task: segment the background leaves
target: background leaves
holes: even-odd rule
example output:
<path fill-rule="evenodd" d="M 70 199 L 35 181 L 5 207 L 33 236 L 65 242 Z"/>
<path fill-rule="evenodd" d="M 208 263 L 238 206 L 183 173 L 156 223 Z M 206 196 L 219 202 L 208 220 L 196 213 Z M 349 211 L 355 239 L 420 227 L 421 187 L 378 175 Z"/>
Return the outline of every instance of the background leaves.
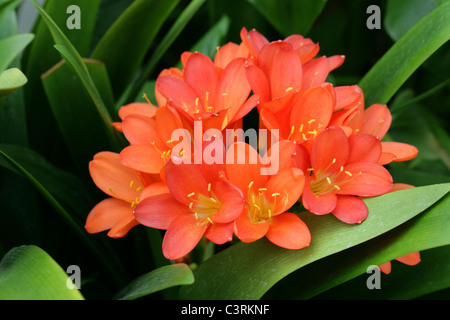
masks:
<path fill-rule="evenodd" d="M 444 297 L 449 287 L 448 275 L 450 147 L 448 107 L 450 103 L 449 0 L 412 1 L 394 0 L 379 1 L 383 28 L 370 30 L 366 27 L 368 0 L 296 0 L 276 1 L 172 0 L 168 1 L 138 0 L 76 0 L 82 15 L 82 28 L 69 30 L 66 25 L 70 0 L 45 0 L 41 9 L 26 0 L 0 0 L 0 72 L 6 70 L 19 82 L 12 85 L 0 76 L 0 118 L 0 259 L 0 297 L 16 299 L 27 298 L 109 299 L 200 298 L 259 299 L 325 299 L 342 298 L 415 299 L 430 296 Z M 300 33 L 320 43 L 320 55 L 344 54 L 347 61 L 327 79 L 336 85 L 362 84 L 367 103 L 387 103 L 394 117 L 387 139 L 409 143 L 419 147 L 419 156 L 410 162 L 389 164 L 395 182 L 411 183 L 419 188 L 366 200 L 371 212 L 369 219 L 359 226 L 344 226 L 331 216 L 320 217 L 298 213 L 311 227 L 317 245 L 296 252 L 280 249 L 263 240 L 247 245 L 240 243 L 217 246 L 202 242 L 192 254 L 190 264 L 173 264 L 161 255 L 161 231 L 137 226 L 123 239 L 108 239 L 105 234 L 88 235 L 84 229 L 84 221 L 90 209 L 106 196 L 97 189 L 89 177 L 87 163 L 97 151 L 121 149 L 124 142 L 111 127 L 121 104 L 143 100 L 144 93 L 153 101 L 154 80 L 163 68 L 178 65 L 181 52 L 198 50 L 212 57 L 217 47 L 229 41 L 240 42 L 239 31 L 244 26 L 248 29 L 256 28 L 270 40 L 281 39 L 293 33 Z M 365 285 L 367 264 L 379 264 L 415 250 L 421 250 L 422 262 L 413 268 L 393 262 L 393 273 L 382 278 L 383 291 L 369 291 Z M 64 270 L 70 265 L 80 265 L 83 275 L 82 290 L 67 292 L 64 288 L 67 275 Z M 2 290 L 3 286 L 10 288 L 12 284 L 45 286 L 50 290 L 45 293 L 20 289 Z M 243 123 L 247 127 L 257 125 L 257 114 L 251 112 Z M 32 21 L 28 14 L 37 18 L 31 29 L 25 31 L 20 22 Z M 25 271 L 31 260 L 35 261 L 36 269 Z M 18 279 L 18 272 L 30 273 L 23 279 Z"/>

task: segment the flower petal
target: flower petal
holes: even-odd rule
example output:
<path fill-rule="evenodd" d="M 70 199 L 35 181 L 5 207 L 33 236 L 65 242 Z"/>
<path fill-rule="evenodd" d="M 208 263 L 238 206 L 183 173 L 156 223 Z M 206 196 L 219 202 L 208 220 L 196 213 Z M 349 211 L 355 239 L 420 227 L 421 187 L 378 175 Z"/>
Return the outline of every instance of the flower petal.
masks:
<path fill-rule="evenodd" d="M 272 98 L 284 96 L 289 90 L 301 90 L 302 86 L 302 64 L 300 59 L 293 49 L 281 48 L 274 54 L 270 76 L 271 94 Z"/>
<path fill-rule="evenodd" d="M 271 100 L 271 93 L 269 80 L 262 70 L 258 67 L 254 65 L 247 65 L 245 68 L 246 76 L 249 83 L 254 94 L 258 95 L 260 98 L 262 104 Z"/>
<path fill-rule="evenodd" d="M 414 252 L 394 259 L 405 264 L 411 266 L 417 265 L 421 260 L 420 256 L 420 252 Z"/>
<path fill-rule="evenodd" d="M 187 207 L 175 200 L 171 194 L 167 193 L 161 193 L 163 194 L 154 195 L 146 198 L 137 205 L 134 211 L 134 215 L 137 221 L 146 226 L 158 229 L 168 229 L 172 222 L 181 215 L 190 214 L 191 212 L 188 207 Z"/>
<path fill-rule="evenodd" d="M 392 177 L 388 171 L 382 166 L 375 163 L 367 162 L 359 162 L 344 166 L 344 170 L 349 172 L 353 175 L 350 177 L 346 177 L 343 175 L 348 181 L 344 183 L 341 181 L 339 182 L 340 190 L 336 192 L 339 194 L 364 196 L 364 197 L 381 195 L 390 191 L 392 187 L 393 181 Z"/>
<path fill-rule="evenodd" d="M 235 220 L 234 231 L 237 237 L 242 241 L 247 243 L 252 242 L 258 240 L 266 235 L 266 234 L 269 229 L 269 222 L 265 221 L 253 223 L 250 218 L 247 210 L 243 210 L 245 211 Z"/>
<path fill-rule="evenodd" d="M 163 254 L 167 259 L 174 260 L 180 259 L 194 249 L 205 233 L 208 228 L 209 224 L 198 224 L 193 214 L 182 214 L 172 222 L 165 234 L 162 246 Z"/>
<path fill-rule="evenodd" d="M 267 196 L 271 196 L 275 199 L 276 197 L 276 204 L 273 210 L 273 215 L 279 214 L 287 210 L 293 206 L 299 199 L 303 191 L 305 183 L 305 177 L 301 169 L 295 168 L 288 168 L 281 170 L 278 174 L 271 176 L 266 184 L 267 191 L 266 192 Z M 274 197 L 273 194 L 280 194 Z"/>
<path fill-rule="evenodd" d="M 311 88 L 319 85 L 323 83 L 326 79 L 328 75 L 330 70 L 330 66 L 327 57 L 322 57 L 318 58 L 315 58 L 303 65 L 303 73 L 302 90 L 305 91 Z"/>
<path fill-rule="evenodd" d="M 122 124 L 123 131 L 126 138 L 131 145 L 149 145 L 153 143 L 160 148 L 166 146 L 160 139 L 156 125 L 156 120 L 146 116 L 138 115 L 129 115 L 123 119 Z"/>
<path fill-rule="evenodd" d="M 215 106 L 217 111 L 230 108 L 230 119 L 232 119 L 234 115 L 246 101 L 249 96 L 251 89 L 246 77 L 245 68 L 246 60 L 243 58 L 237 58 L 230 62 L 220 75 L 216 95 Z"/>
<path fill-rule="evenodd" d="M 226 156 L 226 170 L 227 176 L 231 183 L 237 186 L 245 195 L 251 182 L 254 188 L 263 188 L 268 178 L 266 175 L 262 175 L 262 167 L 261 158 L 258 152 L 250 145 L 244 142 L 236 142 L 229 147 Z"/>
<path fill-rule="evenodd" d="M 419 151 L 416 147 L 405 143 L 395 142 L 381 142 L 382 150 L 383 153 L 394 154 L 394 158 L 390 161 L 398 162 L 399 161 L 407 161 L 412 159 L 416 157 Z M 387 163 L 382 163 L 385 164 Z"/>
<path fill-rule="evenodd" d="M 120 222 L 124 218 L 128 217 L 134 220 L 133 211 L 129 203 L 124 201 L 113 198 L 108 198 L 98 203 L 90 212 L 86 220 L 85 228 L 88 233 L 98 233 L 112 228 Z"/>
<path fill-rule="evenodd" d="M 363 133 L 359 133 L 352 135 L 349 139 L 349 157 L 346 164 L 357 162 L 372 162 L 376 163 L 380 158 L 382 150 L 382 146 L 379 140 L 374 136 L 369 134 Z"/>
<path fill-rule="evenodd" d="M 232 222 L 228 223 L 212 223 L 206 232 L 205 235 L 206 238 L 216 244 L 220 245 L 233 240 L 233 230 L 234 224 L 235 223 Z"/>
<path fill-rule="evenodd" d="M 281 247 L 288 249 L 300 249 L 309 246 L 311 239 L 311 235 L 309 230 L 306 224 L 296 215 L 290 212 L 286 212 L 272 218 L 268 232 L 266 234 L 266 238 L 273 243 Z"/>
<path fill-rule="evenodd" d="M 176 200 L 185 205 L 188 206 L 191 201 L 189 197 L 190 194 L 195 193 L 206 195 L 208 194 L 208 182 L 204 177 L 199 167 L 194 164 L 186 164 L 182 162 L 177 164 L 171 159 L 166 163 L 165 173 L 165 177 L 167 185 L 171 193 Z"/>
<path fill-rule="evenodd" d="M 140 115 L 150 117 L 150 118 L 154 116 L 157 110 L 157 107 L 152 104 L 148 103 L 140 102 L 136 102 L 121 106 L 118 112 L 119 117 L 123 120 L 126 116 L 131 115 Z"/>
<path fill-rule="evenodd" d="M 156 85 L 156 89 L 168 100 L 172 102 L 170 103 L 180 110 L 185 112 L 192 115 L 195 111 L 195 103 L 198 96 L 197 95 L 193 88 L 181 79 L 175 76 L 171 75 L 162 75 L 157 78 Z"/>
<path fill-rule="evenodd" d="M 374 104 L 367 108 L 364 112 L 364 121 L 362 126 L 360 132 L 367 133 L 376 136 L 380 140 L 383 138 L 389 129 L 392 122 L 392 116 L 389 110 L 386 105 Z"/>
<path fill-rule="evenodd" d="M 221 206 L 219 211 L 211 216 L 211 219 L 216 223 L 228 223 L 234 220 L 243 212 L 245 204 L 245 199 L 242 191 L 233 185 L 225 181 L 219 180 L 212 184 L 212 190 L 214 194 L 221 203 Z"/>
<path fill-rule="evenodd" d="M 122 164 L 120 160 L 119 154 L 111 152 L 105 151 L 96 154 L 93 159 L 89 164 L 89 170 L 92 178 L 97 187 L 107 194 L 113 197 L 130 202 L 134 201 L 139 194 L 138 190 L 136 189 L 144 187 L 139 176 L 138 172 Z"/>
<path fill-rule="evenodd" d="M 109 237 L 114 238 L 121 238 L 125 236 L 134 226 L 139 225 L 139 222 L 131 215 L 132 216 L 127 216 L 122 218 L 117 224 L 115 224 L 107 234 Z"/>
<path fill-rule="evenodd" d="M 332 214 L 342 221 L 348 224 L 359 224 L 367 218 L 368 214 L 368 209 L 366 205 L 362 200 L 357 197 L 351 196 L 347 196 L 339 195 L 337 198 L 337 203 L 335 208 L 332 212 Z"/>
<path fill-rule="evenodd" d="M 311 190 L 310 185 L 311 177 L 308 177 L 306 180 L 304 189 L 302 195 L 302 201 L 304 208 L 313 213 L 318 215 L 322 215 L 327 214 L 331 212 L 335 209 L 337 201 L 337 197 L 335 193 L 330 192 L 322 195 L 315 195 Z"/>
<path fill-rule="evenodd" d="M 184 70 L 184 78 L 186 82 L 193 88 L 200 100 L 205 107 L 205 100 L 207 93 L 211 97 L 215 96 L 218 79 L 218 75 L 216 67 L 209 57 L 205 55 L 198 52 L 193 52 L 189 57 L 186 63 Z M 209 103 L 211 104 L 211 100 Z"/>
<path fill-rule="evenodd" d="M 315 175 L 328 175 L 338 171 L 347 161 L 349 153 L 349 144 L 348 139 L 344 131 L 338 127 L 330 127 L 319 133 L 312 143 L 310 155 L 311 164 L 314 171 Z"/>
<path fill-rule="evenodd" d="M 133 145 L 125 148 L 121 151 L 120 156 L 121 162 L 126 166 L 142 172 L 155 174 L 160 172 L 161 168 L 164 166 L 165 162 L 160 152 L 161 150 L 156 149 L 155 146 L 143 145 Z"/>

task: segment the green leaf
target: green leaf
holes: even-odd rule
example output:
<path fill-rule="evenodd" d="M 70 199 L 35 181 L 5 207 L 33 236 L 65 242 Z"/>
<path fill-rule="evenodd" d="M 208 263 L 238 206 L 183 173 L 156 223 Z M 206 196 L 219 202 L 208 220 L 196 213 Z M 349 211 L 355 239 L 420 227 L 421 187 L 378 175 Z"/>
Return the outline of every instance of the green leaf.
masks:
<path fill-rule="evenodd" d="M 132 98 L 136 96 L 137 92 L 146 82 L 157 64 L 164 54 L 194 15 L 206 0 L 192 0 L 190 4 L 185 8 L 161 41 L 155 49 L 147 64 L 135 84 L 129 84 L 127 89 L 124 94 L 118 102 L 116 108 L 120 107 Z"/>
<path fill-rule="evenodd" d="M 306 222 L 311 231 L 312 239 L 310 247 L 298 250 L 288 250 L 280 248 L 265 240 L 255 242 L 248 244 L 240 243 L 220 252 L 199 266 L 194 273 L 196 281 L 192 286 L 182 287 L 181 292 L 182 298 L 197 299 L 260 299 L 268 289 L 292 272 L 318 260 L 365 242 L 397 227 L 428 208 L 435 203 L 450 191 L 450 183 L 416 188 L 391 193 L 378 197 L 364 200 L 369 208 L 369 216 L 361 225 L 349 225 L 341 222 L 331 215 L 315 217 Z"/>
<path fill-rule="evenodd" d="M 90 179 L 87 168 L 87 164 L 98 151 L 110 149 L 108 133 L 104 128 L 102 121 L 91 98 L 77 75 L 70 66 L 63 61 L 42 76 L 42 80 L 46 94 L 48 98 L 56 121 L 64 139 L 66 145 L 70 146 L 69 150 L 72 159 L 81 177 Z M 104 64 L 98 61 L 90 60 L 84 61 L 95 84 L 105 101 L 109 101 L 109 106 L 113 107 L 114 103 L 109 81 Z"/>
<path fill-rule="evenodd" d="M 22 50 L 31 42 L 34 37 L 34 34 L 21 34 L 9 37 L 0 41 L 0 72 L 4 71 L 11 63 Z"/>
<path fill-rule="evenodd" d="M 52 19 L 35 0 L 31 0 L 35 6 L 36 6 L 50 31 L 56 44 L 55 47 L 66 61 L 72 66 L 86 88 L 94 103 L 103 121 L 105 130 L 109 133 L 111 148 L 117 150 L 119 149 L 120 142 L 118 140 L 118 136 L 115 130 L 112 126 L 112 118 L 91 76 L 87 67 L 79 53 L 61 30 Z"/>
<path fill-rule="evenodd" d="M 104 62 L 110 76 L 112 87 L 116 97 L 120 96 L 123 90 L 129 85 L 139 68 L 149 48 L 156 36 L 163 23 L 175 7 L 179 0 L 135 0 L 110 28 L 100 41 L 94 50 L 91 56 L 92 59 L 99 60 Z"/>
<path fill-rule="evenodd" d="M 94 204 L 88 191 L 76 176 L 60 169 L 54 166 L 37 153 L 27 148 L 11 145 L 0 145 L 0 165 L 25 177 L 54 209 L 59 216 L 73 231 L 76 236 L 77 236 L 112 275 L 120 284 L 122 280 L 118 275 L 122 270 L 119 264 L 114 264 L 113 255 L 109 255 L 109 252 L 105 250 L 102 243 L 97 241 L 94 237 L 88 235 L 84 228 L 84 222 L 87 214 Z"/>
<path fill-rule="evenodd" d="M 69 278 L 67 273 L 44 251 L 38 247 L 33 245 L 17 247 L 12 249 L 3 257 L 0 263 L 0 300 L 85 300 L 78 289 L 69 289 L 68 285 Z"/>
<path fill-rule="evenodd" d="M 115 299 L 124 300 L 133 300 L 153 293 L 162 290 L 172 287 L 182 285 L 188 285 L 194 283 L 194 277 L 190 268 L 186 264 L 178 263 L 180 264 L 167 265 L 154 270 L 135 279 L 127 286 L 116 295 Z"/>
<path fill-rule="evenodd" d="M 286 0 L 282 1 L 262 0 L 246 0 L 250 2 L 282 35 L 287 36 L 293 34 L 299 34 L 306 35 L 314 22 L 325 6 L 327 0 L 308 1 L 310 0 Z"/>
<path fill-rule="evenodd" d="M 363 89 L 366 101 L 366 105 L 369 106 L 374 103 L 379 103 L 383 104 L 387 103 L 402 85 L 414 72 L 418 67 L 440 47 L 450 39 L 450 19 L 448 19 L 450 12 L 450 2 L 446 2 L 438 7 L 427 15 L 398 40 L 388 51 L 371 69 L 360 82 L 359 86 Z"/>
<path fill-rule="evenodd" d="M 27 82 L 27 78 L 19 69 L 15 68 L 11 68 L 0 73 L 0 99 L 12 93 L 16 90 L 24 86 Z"/>
<path fill-rule="evenodd" d="M 427 250 L 436 247 L 450 245 L 450 235 L 447 231 L 450 227 L 450 196 L 448 195 L 437 203 L 422 213 L 396 228 L 380 236 L 359 245 L 317 261 L 299 270 L 283 279 L 273 288 L 273 294 L 270 289 L 265 298 L 283 299 L 289 297 L 293 299 L 307 299 L 365 273 L 369 266 L 381 264 L 412 252 Z M 418 265 L 423 272 L 418 271 L 416 267 L 403 270 L 402 279 L 410 279 L 399 285 L 386 289 L 387 282 L 395 275 L 391 274 L 382 279 L 382 290 L 377 294 L 369 291 L 364 284 L 352 289 L 349 298 L 361 298 L 365 296 L 373 298 L 394 299 L 412 299 L 422 295 L 448 287 L 450 283 L 444 280 L 442 270 L 434 271 L 425 278 L 425 270 L 436 268 L 438 260 L 427 259 L 421 254 L 422 262 Z M 322 277 L 309 277 L 312 272 L 322 275 Z M 392 262 L 393 270 L 398 269 L 398 263 Z M 439 259 L 445 263 L 449 263 L 449 259 Z M 302 283 L 300 287 L 291 285 L 294 283 Z M 281 296 L 276 297 L 272 295 L 282 292 Z M 415 280 L 412 273 L 418 274 Z M 332 273 L 332 277 L 324 276 Z M 336 296 L 343 297 L 342 293 Z M 434 281 L 430 280 L 434 277 Z"/>
<path fill-rule="evenodd" d="M 432 0 L 388 0 L 387 2 L 386 13 L 384 23 L 384 27 L 391 38 L 395 41 L 399 39 L 403 35 L 422 18 L 434 9 L 436 8 L 436 3 Z"/>

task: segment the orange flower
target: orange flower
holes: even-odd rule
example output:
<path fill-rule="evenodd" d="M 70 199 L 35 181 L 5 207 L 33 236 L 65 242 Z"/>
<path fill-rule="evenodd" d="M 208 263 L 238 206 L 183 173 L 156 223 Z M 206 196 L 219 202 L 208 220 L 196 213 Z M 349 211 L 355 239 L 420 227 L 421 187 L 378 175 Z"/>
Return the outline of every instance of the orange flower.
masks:
<path fill-rule="evenodd" d="M 163 253 L 166 258 L 176 260 L 188 254 L 197 244 L 203 236 L 218 245 L 232 240 L 233 226 L 232 222 L 242 212 L 244 205 L 244 196 L 240 190 L 220 177 L 221 166 L 212 165 L 177 164 L 173 161 L 181 159 L 172 158 L 167 162 L 165 175 L 169 192 L 162 194 L 148 197 L 137 206 L 135 212 L 136 219 L 144 225 L 159 229 L 167 230 L 163 240 Z"/>
<path fill-rule="evenodd" d="M 368 213 L 367 205 L 357 196 L 371 197 L 389 192 L 392 187 L 392 177 L 386 169 L 377 163 L 381 155 L 381 142 L 372 135 L 362 133 L 354 134 L 348 138 L 343 130 L 338 127 L 330 127 L 321 132 L 312 143 L 310 154 L 311 168 L 311 174 L 306 180 L 306 184 L 302 199 L 304 207 L 311 212 L 320 215 L 332 212 L 337 218 L 347 223 L 360 223 L 367 217 Z"/>
<path fill-rule="evenodd" d="M 237 142 L 231 146 L 227 153 L 226 164 L 226 170 L 227 178 L 245 194 L 245 209 L 235 221 L 234 227 L 236 236 L 244 242 L 252 242 L 265 236 L 269 240 L 279 246 L 290 249 L 299 249 L 309 245 L 311 238 L 308 228 L 300 218 L 293 213 L 287 212 L 298 200 L 302 192 L 305 179 L 301 169 L 288 167 L 288 160 L 280 159 L 281 169 L 278 173 L 271 175 L 264 175 L 261 170 L 264 166 L 263 164 L 266 160 L 261 158 L 255 149 L 243 142 Z M 243 154 L 245 161 L 238 161 Z"/>
<path fill-rule="evenodd" d="M 160 174 L 163 179 L 163 170 L 166 162 L 172 155 L 172 150 L 176 143 L 172 139 L 172 133 L 178 129 L 184 129 L 186 126 L 174 108 L 163 106 L 158 108 L 153 118 L 140 114 L 130 114 L 123 118 L 122 127 L 126 139 L 130 142 L 130 146 L 123 149 L 120 153 L 120 157 L 123 164 L 138 171 L 150 174 Z M 183 157 L 183 151 L 179 150 L 175 156 Z M 183 136 L 182 139 L 189 139 Z"/>
<path fill-rule="evenodd" d="M 194 52 L 188 55 L 183 71 L 183 77 L 170 74 L 160 75 L 157 79 L 156 88 L 161 95 L 167 100 L 168 104 L 176 108 L 191 124 L 196 120 L 202 120 L 204 130 L 211 128 L 222 130 L 229 125 L 239 120 L 244 116 L 256 105 L 258 97 L 254 95 L 249 99 L 250 87 L 246 79 L 244 67 L 246 63 L 246 58 L 234 58 L 223 68 L 217 67 L 210 58 L 198 52 Z"/>
<path fill-rule="evenodd" d="M 146 179 L 138 172 L 122 165 L 119 158 L 119 154 L 111 152 L 100 152 L 94 156 L 94 158 L 89 164 L 89 168 L 92 179 L 99 189 L 111 197 L 104 200 L 99 203 L 92 209 L 87 218 L 85 228 L 90 233 L 97 233 L 110 229 L 108 236 L 114 238 L 119 238 L 125 236 L 130 229 L 139 224 L 134 217 L 133 210 L 140 201 L 149 195 L 160 192 L 166 188 L 162 183 L 152 183 L 148 185 L 148 179 Z"/>

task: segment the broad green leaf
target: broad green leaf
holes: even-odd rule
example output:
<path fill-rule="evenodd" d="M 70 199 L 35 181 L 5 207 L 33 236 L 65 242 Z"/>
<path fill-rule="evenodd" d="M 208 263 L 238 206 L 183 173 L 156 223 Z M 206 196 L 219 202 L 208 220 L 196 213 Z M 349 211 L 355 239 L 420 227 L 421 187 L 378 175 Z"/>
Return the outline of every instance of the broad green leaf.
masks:
<path fill-rule="evenodd" d="M 321 12 L 327 2 L 326 0 L 308 1 L 310 0 L 287 0 L 283 1 L 261 0 L 248 0 L 280 33 L 286 37 L 294 33 L 299 34 L 306 35 L 310 29 L 315 20 Z"/>
<path fill-rule="evenodd" d="M 57 130 L 57 125 L 54 118 L 41 81 L 41 76 L 61 60 L 61 56 L 54 46 L 55 42 L 45 19 L 38 15 L 33 31 L 35 39 L 25 50 L 22 57 L 22 69 L 29 80 L 28 84 L 24 89 L 24 98 L 26 110 L 27 126 L 30 133 L 29 141 L 32 148 L 43 154 L 52 154 L 55 145 L 62 145 L 63 141 L 60 135 L 56 135 L 53 128 Z M 44 7 L 46 13 L 60 29 L 82 57 L 87 57 L 90 50 L 92 35 L 98 16 L 98 11 L 101 0 L 45 0 Z M 71 16 L 67 12 L 68 7 L 76 4 L 81 10 L 81 29 L 75 29 L 71 30 L 67 28 L 67 19 Z M 68 160 L 64 152 L 50 159 L 56 163 L 61 163 Z M 31 6 L 37 12 L 34 4 L 30 2 Z M 44 126 L 47 130 L 41 130 Z M 38 132 L 40 134 L 32 134 Z"/>
<path fill-rule="evenodd" d="M 0 72 L 4 71 L 11 63 L 22 50 L 31 42 L 34 37 L 34 34 L 20 34 L 1 40 L 0 43 Z"/>
<path fill-rule="evenodd" d="M 434 9 L 436 8 L 436 3 L 432 0 L 388 0 L 387 3 L 386 12 L 384 22 L 384 28 L 391 38 L 395 41 L 397 40 L 426 15 Z"/>
<path fill-rule="evenodd" d="M 21 0 L 0 0 L 0 40 L 14 35 L 18 33 L 17 23 L 17 19 L 15 11 L 16 7 L 23 1 Z"/>
<path fill-rule="evenodd" d="M 11 68 L 0 73 L 0 99 L 12 93 L 16 90 L 24 86 L 27 82 L 27 77 L 19 69 L 15 68 Z"/>
<path fill-rule="evenodd" d="M 79 172 L 79 175 L 90 179 L 87 168 L 87 163 L 92 159 L 95 154 L 101 150 L 107 150 L 110 148 L 108 134 L 103 128 L 102 120 L 99 115 L 91 98 L 77 75 L 70 66 L 63 61 L 42 76 L 42 80 L 46 94 L 48 98 L 56 121 L 65 141 L 66 145 L 70 146 L 69 150 L 72 159 Z M 84 61 L 95 84 L 101 94 L 104 101 L 109 101 L 109 106 L 113 107 L 114 103 L 112 93 L 104 64 L 98 61 L 90 60 Z"/>
<path fill-rule="evenodd" d="M 97 241 L 84 230 L 84 224 L 87 214 L 94 204 L 92 200 L 89 192 L 76 176 L 60 169 L 54 166 L 37 153 L 27 148 L 11 145 L 0 145 L 0 165 L 21 175 L 26 178 L 51 206 L 60 217 L 73 231 L 76 236 L 77 236 L 112 275 L 120 284 L 123 280 L 118 275 L 122 270 L 119 264 L 114 261 L 114 255 L 110 255 L 101 242 Z"/>
<path fill-rule="evenodd" d="M 363 89 L 366 101 L 366 105 L 369 106 L 374 103 L 379 103 L 383 104 L 388 102 L 402 85 L 414 72 L 418 67 L 440 47 L 450 39 L 450 6 L 450 2 L 446 2 L 435 9 L 422 19 L 396 42 L 386 53 L 370 70 L 358 84 Z"/>
<path fill-rule="evenodd" d="M 36 246 L 31 245 L 29 246 L 22 246 L 11 249 L 3 258 L 0 263 L 0 300 L 85 300 L 78 289 L 69 289 L 70 281 L 67 273 L 43 250 Z"/>
<path fill-rule="evenodd" d="M 110 76 L 112 86 L 115 96 L 119 97 L 124 89 L 129 85 L 139 68 L 149 48 L 162 25 L 179 1 L 180 0 L 135 0 L 127 9 L 116 21 L 102 38 L 94 50 L 91 56 L 92 59 L 99 60 L 104 62 Z"/>
<path fill-rule="evenodd" d="M 86 88 L 93 101 L 100 116 L 103 121 L 104 128 L 110 138 L 111 148 L 117 151 L 120 143 L 118 139 L 118 136 L 115 130 L 112 126 L 112 118 L 91 76 L 87 67 L 79 53 L 61 30 L 55 23 L 50 16 L 46 13 L 42 7 L 33 0 L 31 0 L 38 9 L 43 19 L 47 25 L 52 35 L 55 42 L 55 48 L 59 51 L 62 56 L 73 68 Z"/>
<path fill-rule="evenodd" d="M 194 273 L 196 281 L 193 285 L 181 288 L 182 298 L 199 299 L 260 299 L 267 290 L 290 273 L 313 262 L 370 240 L 402 224 L 428 208 L 435 203 L 450 191 L 450 184 L 434 185 L 404 190 L 365 200 L 369 210 L 369 216 L 361 225 L 348 225 L 339 221 L 331 215 L 312 218 L 308 226 L 311 232 L 312 238 L 310 246 L 299 250 L 286 250 L 273 245 L 266 240 L 258 241 L 248 244 L 240 243 L 220 252 L 199 266 Z"/>
<path fill-rule="evenodd" d="M 273 288 L 273 294 L 270 289 L 264 298 L 283 299 L 289 297 L 293 299 L 307 299 L 365 273 L 369 266 L 381 264 L 412 252 L 421 251 L 442 246 L 450 245 L 450 235 L 448 231 L 450 227 L 450 196 L 448 195 L 436 204 L 417 216 L 396 228 L 380 236 L 359 245 L 317 261 L 297 271 L 283 279 Z M 434 272 L 425 276 L 425 272 L 421 272 L 415 268 L 407 267 L 405 271 L 409 270 L 418 275 L 414 282 L 410 272 L 406 273 L 411 280 L 386 290 L 385 282 L 396 276 L 393 274 L 382 278 L 382 290 L 377 294 L 370 293 L 365 284 L 352 289 L 352 294 L 349 298 L 353 298 L 366 296 L 378 298 L 411 299 L 450 286 L 449 281 L 444 281 L 443 273 Z M 421 253 L 422 261 L 419 265 L 422 271 L 431 268 L 435 268 L 438 261 L 426 259 Z M 448 265 L 449 261 L 448 256 L 443 255 L 441 260 Z M 398 269 L 398 262 L 392 262 L 393 270 Z M 312 272 L 323 276 L 319 277 L 309 277 Z M 274 297 L 275 292 L 283 292 L 282 296 Z M 402 279 L 407 279 L 405 273 Z M 332 274 L 332 277 L 324 276 Z M 301 286 L 293 285 L 301 283 Z M 430 280 L 434 277 L 434 281 Z"/>
<path fill-rule="evenodd" d="M 185 8 L 161 41 L 155 49 L 148 62 L 135 84 L 128 84 L 128 87 L 124 94 L 118 102 L 117 108 L 124 104 L 136 95 L 139 88 L 141 88 L 148 79 L 150 75 L 161 58 L 185 27 L 206 0 L 192 0 L 190 4 Z"/>
<path fill-rule="evenodd" d="M 115 299 L 122 300 L 132 300 L 172 287 L 182 285 L 188 285 L 194 283 L 194 277 L 190 268 L 185 264 L 180 263 L 176 264 L 161 267 L 139 277 L 134 280 L 116 295 Z"/>

